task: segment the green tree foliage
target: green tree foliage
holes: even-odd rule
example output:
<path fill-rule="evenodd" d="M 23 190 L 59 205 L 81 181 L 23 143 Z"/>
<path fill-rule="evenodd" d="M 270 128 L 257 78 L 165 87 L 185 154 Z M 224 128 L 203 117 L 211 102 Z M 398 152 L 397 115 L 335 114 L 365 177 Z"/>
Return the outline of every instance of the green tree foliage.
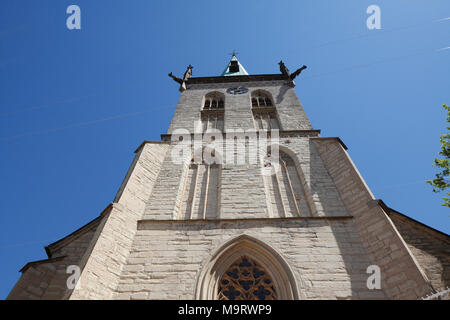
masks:
<path fill-rule="evenodd" d="M 450 156 L 450 125 L 446 127 L 448 132 L 440 136 L 441 147 L 441 151 L 439 152 L 440 158 L 436 158 L 434 161 L 434 166 L 439 167 L 442 172 L 436 173 L 436 178 L 432 180 L 429 180 L 426 182 L 433 186 L 433 192 L 437 193 L 445 190 L 449 188 L 450 184 L 449 176 L 450 174 L 449 162 Z M 450 207 L 450 192 L 446 192 L 448 197 L 443 197 L 444 203 L 441 205 L 445 206 Z M 447 113 L 447 123 L 450 124 L 450 113 L 450 107 L 444 104 L 443 107 Z"/>

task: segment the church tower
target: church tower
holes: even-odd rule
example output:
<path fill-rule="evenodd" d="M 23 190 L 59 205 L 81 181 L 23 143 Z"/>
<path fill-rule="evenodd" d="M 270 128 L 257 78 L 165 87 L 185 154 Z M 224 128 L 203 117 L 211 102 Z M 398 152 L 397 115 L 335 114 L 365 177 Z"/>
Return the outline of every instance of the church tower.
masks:
<path fill-rule="evenodd" d="M 312 127 L 296 94 L 294 81 L 307 67 L 301 67 L 292 74 L 280 60 L 280 74 L 249 75 L 234 53 L 221 76 L 193 77 L 193 67 L 189 65 L 182 78 L 168 74 L 179 85 L 180 97 L 167 133 L 161 135 L 161 141 L 145 141 L 137 148 L 135 158 L 113 202 L 93 221 L 64 238 L 45 247 L 49 259 L 29 263 L 21 269 L 22 276 L 9 295 L 9 299 L 352 299 L 416 299 L 443 289 L 449 285 L 449 237 L 390 208 L 374 197 L 349 156 L 345 145 L 338 137 L 322 137 L 319 130 Z M 79 278 L 76 287 L 70 277 Z"/>

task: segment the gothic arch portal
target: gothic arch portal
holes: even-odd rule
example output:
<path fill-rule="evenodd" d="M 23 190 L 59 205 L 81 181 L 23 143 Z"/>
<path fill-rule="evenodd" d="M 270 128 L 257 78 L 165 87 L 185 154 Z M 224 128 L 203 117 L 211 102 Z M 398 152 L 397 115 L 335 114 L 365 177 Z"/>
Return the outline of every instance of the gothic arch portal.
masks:
<path fill-rule="evenodd" d="M 297 300 L 302 298 L 299 293 L 296 279 L 291 269 L 282 256 L 269 246 L 263 242 L 247 235 L 242 235 L 229 241 L 219 248 L 213 255 L 208 258 L 208 262 L 204 265 L 198 277 L 195 292 L 195 299 L 202 300 L 213 300 L 218 299 L 219 283 L 225 273 L 231 266 L 244 257 L 258 264 L 268 275 L 273 281 L 274 290 L 276 293 L 276 298 L 280 300 Z"/>

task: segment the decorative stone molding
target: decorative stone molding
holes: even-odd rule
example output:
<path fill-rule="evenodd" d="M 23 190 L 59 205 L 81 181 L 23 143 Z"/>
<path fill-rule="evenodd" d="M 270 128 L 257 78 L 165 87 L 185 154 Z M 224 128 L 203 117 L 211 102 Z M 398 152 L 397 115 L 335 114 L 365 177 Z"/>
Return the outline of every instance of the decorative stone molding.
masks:
<path fill-rule="evenodd" d="M 275 250 L 263 242 L 247 235 L 241 235 L 227 242 L 217 250 L 208 258 L 197 278 L 197 282 L 195 292 L 195 298 L 199 300 L 212 300 L 217 299 L 219 280 L 230 265 L 243 256 L 248 257 L 258 262 L 269 274 L 273 280 L 278 299 L 283 300 L 296 300 L 304 298 L 298 288 L 297 281 L 291 269 L 283 257 Z"/>

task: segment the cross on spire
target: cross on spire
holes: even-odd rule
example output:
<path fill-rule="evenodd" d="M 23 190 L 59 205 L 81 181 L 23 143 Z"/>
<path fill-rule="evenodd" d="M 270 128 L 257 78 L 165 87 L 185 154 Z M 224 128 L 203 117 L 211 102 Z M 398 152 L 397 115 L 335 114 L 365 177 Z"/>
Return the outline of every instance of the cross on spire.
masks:
<path fill-rule="evenodd" d="M 236 52 L 235 48 L 232 53 L 230 53 L 228 54 L 232 57 L 237 55 L 238 54 L 240 53 Z"/>

